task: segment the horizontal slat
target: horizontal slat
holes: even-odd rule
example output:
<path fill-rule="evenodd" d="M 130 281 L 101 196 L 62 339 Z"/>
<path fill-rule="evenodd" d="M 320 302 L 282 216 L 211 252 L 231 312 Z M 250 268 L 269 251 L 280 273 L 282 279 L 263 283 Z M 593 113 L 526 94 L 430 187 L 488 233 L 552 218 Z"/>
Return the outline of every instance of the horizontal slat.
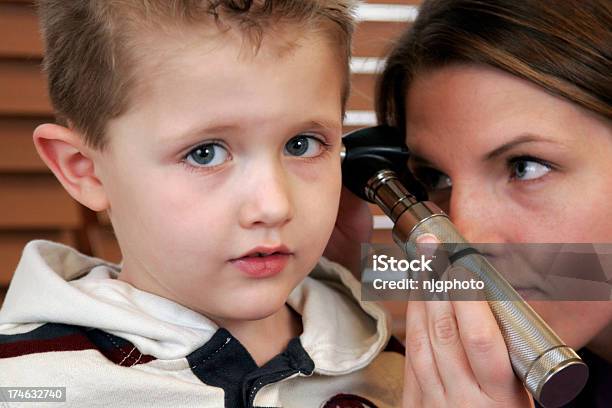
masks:
<path fill-rule="evenodd" d="M 391 47 L 403 32 L 409 28 L 410 24 L 405 22 L 385 22 L 365 21 L 358 24 L 355 31 L 353 42 L 353 55 L 360 57 L 383 57 L 387 55 Z"/>
<path fill-rule="evenodd" d="M 43 51 L 42 43 L 38 29 L 38 21 L 35 9 L 32 4 L 22 3 L 0 3 L 0 57 L 41 58 Z"/>
<path fill-rule="evenodd" d="M 392 221 L 388 216 L 384 215 L 374 215 L 373 220 L 373 225 L 375 230 L 379 230 L 392 229 L 394 225 Z"/>
<path fill-rule="evenodd" d="M 351 93 L 347 105 L 347 110 L 373 110 L 375 105 L 374 100 L 375 91 L 377 76 L 371 75 L 356 74 L 351 76 Z"/>
<path fill-rule="evenodd" d="M 0 261 L 0 286 L 7 286 L 21 257 L 22 251 L 26 243 L 35 239 L 45 239 L 60 242 L 74 247 L 76 241 L 73 232 L 59 230 L 57 231 L 0 231 Z"/>
<path fill-rule="evenodd" d="M 370 57 L 353 57 L 350 62 L 350 70 L 353 75 L 358 74 L 369 74 L 376 75 L 381 73 L 384 67 L 385 60 L 380 58 Z"/>
<path fill-rule="evenodd" d="M 52 118 L 29 118 L 7 117 L 0 117 L 0 172 L 4 173 L 27 172 L 48 172 L 48 168 L 39 157 L 35 149 L 32 139 L 33 130 L 41 123 L 52 122 Z"/>
<path fill-rule="evenodd" d="M 69 229 L 79 228 L 82 219 L 80 205 L 69 196 L 52 174 L 9 175 L 0 173 L 0 229 L 44 229 L 48 228 Z"/>
<path fill-rule="evenodd" d="M 18 60 L 1 60 L 0 65 L 0 114 L 9 115 L 25 115 L 48 116 L 52 114 L 52 108 L 47 94 L 46 83 L 44 76 L 41 71 L 40 64 L 34 61 Z"/>
<path fill-rule="evenodd" d="M 375 126 L 377 122 L 375 112 L 371 111 L 348 111 L 345 113 L 344 124 L 345 126 L 358 127 L 364 127 Z"/>
<path fill-rule="evenodd" d="M 358 7 L 357 14 L 357 19 L 361 21 L 414 21 L 418 12 L 418 7 L 415 5 L 409 5 L 401 3 L 403 4 L 362 4 Z"/>

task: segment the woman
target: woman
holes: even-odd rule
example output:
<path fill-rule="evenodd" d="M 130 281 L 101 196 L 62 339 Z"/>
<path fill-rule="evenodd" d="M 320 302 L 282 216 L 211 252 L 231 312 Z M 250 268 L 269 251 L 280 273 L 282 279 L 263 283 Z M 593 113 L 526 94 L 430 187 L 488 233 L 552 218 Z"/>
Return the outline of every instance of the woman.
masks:
<path fill-rule="evenodd" d="M 429 190 L 430 199 L 444 210 L 464 237 L 476 243 L 612 242 L 612 79 L 612 3 L 606 0 L 425 0 L 413 26 L 403 35 L 391 53 L 379 84 L 377 102 L 379 122 L 401 128 L 412 153 L 408 166 Z M 486 302 L 408 302 L 404 407 L 530 407 L 531 400 L 513 373 L 501 333 Z M 529 302 L 567 344 L 579 351 L 591 369 L 589 384 L 570 406 L 612 406 L 612 301 L 569 302 Z"/>

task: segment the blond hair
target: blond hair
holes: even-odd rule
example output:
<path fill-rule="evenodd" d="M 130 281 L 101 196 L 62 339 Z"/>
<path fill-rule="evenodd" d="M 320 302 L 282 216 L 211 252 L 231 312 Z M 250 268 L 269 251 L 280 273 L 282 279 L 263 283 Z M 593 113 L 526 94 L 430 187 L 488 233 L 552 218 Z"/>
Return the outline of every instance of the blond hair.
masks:
<path fill-rule="evenodd" d="M 270 27 L 297 25 L 299 29 L 321 31 L 337 47 L 346 71 L 346 79 L 342 102 L 344 106 L 348 95 L 348 74 L 356 0 L 97 0 L 38 0 L 38 12 L 45 46 L 44 69 L 47 73 L 50 98 L 59 122 L 79 130 L 88 146 L 102 150 L 108 141 L 105 132 L 107 121 L 124 113 L 128 107 L 135 80 L 134 57 L 129 49 L 130 40 L 144 29 L 168 26 L 180 27 L 206 23 L 215 25 L 221 30 L 237 29 L 257 49 Z"/>

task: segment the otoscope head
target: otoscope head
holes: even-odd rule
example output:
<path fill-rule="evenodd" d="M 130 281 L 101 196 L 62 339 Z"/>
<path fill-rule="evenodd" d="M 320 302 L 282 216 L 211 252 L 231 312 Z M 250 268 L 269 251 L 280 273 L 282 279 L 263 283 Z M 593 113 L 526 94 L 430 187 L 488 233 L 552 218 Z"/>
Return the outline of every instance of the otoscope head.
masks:
<path fill-rule="evenodd" d="M 407 161 L 410 154 L 399 131 L 395 128 L 381 125 L 379 126 L 360 129 L 343 136 L 343 142 L 345 149 L 342 162 L 342 176 L 343 184 L 352 192 L 364 200 L 371 201 L 365 191 L 369 180 L 383 170 L 390 170 L 396 173 L 410 193 L 414 195 L 419 201 L 427 200 L 427 193 L 421 184 L 417 182 L 407 168 Z"/>

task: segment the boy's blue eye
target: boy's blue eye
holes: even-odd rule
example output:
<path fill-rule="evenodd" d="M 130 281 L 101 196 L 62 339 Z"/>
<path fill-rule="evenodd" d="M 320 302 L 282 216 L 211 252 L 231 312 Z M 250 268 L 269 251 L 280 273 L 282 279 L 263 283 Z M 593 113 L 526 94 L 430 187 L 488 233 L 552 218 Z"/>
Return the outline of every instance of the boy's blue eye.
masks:
<path fill-rule="evenodd" d="M 313 157 L 319 155 L 321 151 L 323 143 L 315 137 L 307 135 L 299 135 L 294 137 L 287 142 L 285 146 L 285 150 L 286 154 L 293 156 L 304 157 Z"/>
<path fill-rule="evenodd" d="M 229 155 L 228 151 L 221 145 L 214 143 L 207 144 L 204 144 L 197 147 L 192 150 L 187 154 L 186 161 L 190 164 L 197 167 L 211 167 L 219 165 L 223 163 L 228 159 Z"/>

